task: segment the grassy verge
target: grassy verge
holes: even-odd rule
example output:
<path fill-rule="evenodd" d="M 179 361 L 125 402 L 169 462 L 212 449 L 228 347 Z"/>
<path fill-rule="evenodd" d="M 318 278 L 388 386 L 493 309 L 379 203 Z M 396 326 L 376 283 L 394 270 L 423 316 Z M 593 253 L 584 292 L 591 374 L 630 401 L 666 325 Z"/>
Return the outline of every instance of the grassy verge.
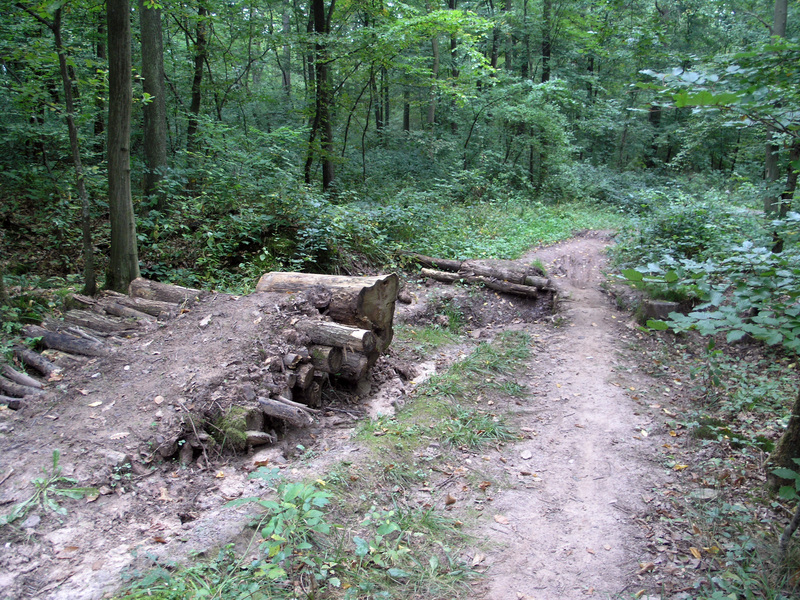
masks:
<path fill-rule="evenodd" d="M 458 467 L 452 464 L 454 456 L 518 438 L 501 407 L 524 392 L 513 377 L 530 352 L 531 340 L 524 334 L 509 331 L 491 342 L 478 345 L 467 357 L 419 387 L 410 402 L 394 416 L 360 423 L 353 436 L 364 447 L 358 462 L 341 462 L 326 469 L 326 480 L 290 481 L 276 470 L 261 468 L 252 475 L 264 479 L 274 492 L 268 497 L 237 500 L 237 504 L 252 502 L 264 509 L 252 551 L 239 555 L 230 547 L 223 548 L 215 560 L 176 569 L 158 567 L 136 579 L 119 599 L 157 598 L 164 600 L 191 598 L 343 598 L 428 599 L 470 597 L 471 583 L 477 575 L 463 559 L 463 548 L 467 543 L 457 513 L 450 512 L 440 497 L 444 486 L 458 476 Z M 479 469 L 471 469 L 469 477 L 486 480 Z"/>

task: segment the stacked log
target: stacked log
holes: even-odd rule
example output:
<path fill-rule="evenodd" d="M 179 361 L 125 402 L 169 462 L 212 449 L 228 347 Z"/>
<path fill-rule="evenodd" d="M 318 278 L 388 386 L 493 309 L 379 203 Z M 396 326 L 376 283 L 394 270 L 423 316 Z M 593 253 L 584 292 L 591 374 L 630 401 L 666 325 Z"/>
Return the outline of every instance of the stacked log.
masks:
<path fill-rule="evenodd" d="M 284 272 L 270 272 L 262 276 L 256 287 L 256 292 L 304 293 L 311 304 L 331 320 L 301 319 L 294 323 L 295 328 L 306 335 L 311 341 L 324 347 L 340 348 L 340 358 L 336 368 L 318 369 L 347 382 L 356 383 L 365 378 L 381 353 L 387 350 L 393 337 L 393 319 L 399 284 L 396 274 L 366 277 L 353 277 Z M 311 386 L 301 395 L 305 398 L 310 395 L 313 400 L 317 395 L 316 389 Z"/>
<path fill-rule="evenodd" d="M 541 293 L 555 294 L 557 289 L 554 283 L 537 267 L 530 265 L 522 265 L 513 261 L 495 260 L 475 260 L 459 261 L 430 257 L 412 252 L 411 257 L 422 266 L 421 275 L 445 283 L 461 282 L 482 285 L 491 289 L 505 293 L 519 295 L 530 298 L 537 298 Z"/>

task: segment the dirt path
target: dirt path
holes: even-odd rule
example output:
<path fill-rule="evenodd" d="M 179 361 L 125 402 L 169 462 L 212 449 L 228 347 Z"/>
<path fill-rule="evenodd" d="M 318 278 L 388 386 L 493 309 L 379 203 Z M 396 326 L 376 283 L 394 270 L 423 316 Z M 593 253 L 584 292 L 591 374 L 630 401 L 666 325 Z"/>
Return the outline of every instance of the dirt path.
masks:
<path fill-rule="evenodd" d="M 533 472 L 534 482 L 519 486 L 493 499 L 494 520 L 488 521 L 481 533 L 498 545 L 486 557 L 490 585 L 485 597 L 565 600 L 595 595 L 603 598 L 637 590 L 635 576 L 645 548 L 642 530 L 633 520 L 644 508 L 643 496 L 653 487 L 660 471 L 650 462 L 658 455 L 656 438 L 641 434 L 651 419 L 640 413 L 640 404 L 632 398 L 634 385 L 627 371 L 623 380 L 618 356 L 630 332 L 622 322 L 628 318 L 614 309 L 612 302 L 601 289 L 604 247 L 609 243 L 601 237 L 587 237 L 528 254 L 523 261 L 541 260 L 558 279 L 566 297 L 558 317 L 562 326 L 547 342 L 548 346 L 530 365 L 528 386 L 535 391 L 536 399 L 520 412 L 523 430 L 533 432 L 532 438 L 514 448 L 508 464 L 522 472 Z"/>

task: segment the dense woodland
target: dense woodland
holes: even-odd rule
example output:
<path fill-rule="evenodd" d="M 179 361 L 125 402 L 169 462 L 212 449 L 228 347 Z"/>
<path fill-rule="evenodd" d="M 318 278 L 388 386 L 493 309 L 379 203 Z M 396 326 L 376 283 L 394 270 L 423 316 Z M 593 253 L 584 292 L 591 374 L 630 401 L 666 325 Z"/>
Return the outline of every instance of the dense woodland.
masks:
<path fill-rule="evenodd" d="M 129 0 L 36 2 L 0 0 L 0 293 L 4 336 L 10 338 L 60 304 L 61 290 L 125 289 L 134 277 L 237 292 L 251 291 L 262 272 L 280 270 L 355 274 L 403 263 L 402 249 L 448 258 L 517 258 L 528 246 L 555 241 L 580 228 L 616 228 L 620 233 L 613 258 L 627 281 L 656 297 L 677 302 L 684 311 L 647 323 L 651 330 L 695 331 L 726 343 L 754 341 L 787 362 L 800 349 L 800 257 L 794 201 L 800 157 L 800 6 L 795 0 L 460 0 L 400 3 L 383 0 L 232 0 L 223 3 Z M 742 366 L 723 357 L 711 343 L 706 350 L 702 381 L 723 411 L 742 389 Z M 783 478 L 800 452 L 800 421 L 775 401 L 792 436 L 772 457 Z"/>

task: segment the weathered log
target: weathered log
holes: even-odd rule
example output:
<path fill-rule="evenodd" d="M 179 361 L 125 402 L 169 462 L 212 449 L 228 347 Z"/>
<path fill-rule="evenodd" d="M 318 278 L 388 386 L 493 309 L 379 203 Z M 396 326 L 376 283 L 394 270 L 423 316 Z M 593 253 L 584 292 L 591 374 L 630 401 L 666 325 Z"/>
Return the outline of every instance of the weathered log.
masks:
<path fill-rule="evenodd" d="M 0 404 L 5 404 L 9 410 L 18 410 L 20 407 L 21 409 L 22 401 L 20 398 L 16 398 L 10 397 L 4 395 L 0 395 Z"/>
<path fill-rule="evenodd" d="M 139 277 L 133 280 L 129 285 L 128 292 L 131 297 L 135 297 L 181 305 L 190 305 L 208 294 L 209 293 L 201 290 L 174 285 L 156 282 Z"/>
<path fill-rule="evenodd" d="M 270 272 L 262 276 L 256 287 L 256 292 L 306 293 L 314 305 L 321 309 L 327 309 L 327 314 L 336 322 L 374 331 L 378 339 L 378 351 L 384 351 L 389 345 L 393 336 L 392 324 L 399 283 L 397 274 L 366 277 L 353 277 L 286 272 Z M 325 305 L 326 295 L 321 292 L 320 288 L 330 290 L 330 301 Z"/>
<path fill-rule="evenodd" d="M 124 305 L 120 303 L 111 301 L 101 305 L 101 308 L 108 314 L 123 318 L 134 319 L 138 322 L 146 326 L 154 323 L 155 319 L 153 316 L 142 311 Z"/>
<path fill-rule="evenodd" d="M 306 410 L 288 405 L 282 402 L 268 398 L 259 397 L 258 401 L 261 406 L 262 411 L 269 416 L 281 419 L 297 427 L 305 427 L 313 423 L 313 418 Z"/>
<path fill-rule="evenodd" d="M 296 397 L 299 402 L 310 407 L 317 407 L 322 405 L 322 387 L 312 379 L 312 383 L 308 388 L 302 389 L 297 389 L 298 392 Z"/>
<path fill-rule="evenodd" d="M 376 336 L 372 331 L 348 326 L 332 322 L 309 319 L 303 319 L 294 323 L 295 328 L 308 336 L 313 343 L 322 345 L 339 347 L 360 352 L 372 352 L 376 347 Z"/>
<path fill-rule="evenodd" d="M 295 372 L 296 379 L 295 383 L 295 387 L 301 389 L 306 389 L 314 382 L 314 365 L 310 363 L 306 363 L 299 365 Z"/>
<path fill-rule="evenodd" d="M 112 299 L 117 303 L 122 305 L 142 312 L 160 319 L 168 319 L 177 315 L 179 308 L 173 303 L 137 297 L 132 297 L 109 290 L 104 290 L 102 294 Z"/>
<path fill-rule="evenodd" d="M 335 375 L 339 378 L 349 382 L 356 382 L 365 378 L 377 358 L 377 354 L 373 352 L 370 356 L 355 352 L 347 352 L 344 358 L 342 366 L 340 370 Z"/>
<path fill-rule="evenodd" d="M 23 373 L 17 371 L 8 365 L 3 365 L 1 370 L 2 374 L 10 380 L 24 386 L 26 386 L 38 389 L 42 389 L 43 385 L 40 381 Z"/>
<path fill-rule="evenodd" d="M 36 370 L 44 375 L 48 376 L 61 370 L 58 366 L 54 364 L 36 352 L 22 346 L 15 345 L 13 349 L 15 356 L 24 364 Z"/>
<path fill-rule="evenodd" d="M 106 356 L 111 353 L 110 349 L 103 345 L 71 335 L 53 332 L 47 330 L 41 327 L 30 325 L 24 328 L 24 334 L 28 337 L 40 337 L 43 343 L 46 347 L 73 354 L 98 357 L 99 356 Z"/>
<path fill-rule="evenodd" d="M 127 331 L 135 330 L 137 326 L 136 322 L 124 321 L 116 317 L 104 316 L 90 311 L 80 310 L 71 310 L 64 314 L 64 320 L 69 323 L 75 324 L 102 333 L 117 333 Z"/>
<path fill-rule="evenodd" d="M 251 446 L 255 446 L 274 443 L 277 442 L 277 438 L 274 434 L 262 431 L 252 430 L 245 431 L 246 439 L 246 443 Z"/>
<path fill-rule="evenodd" d="M 462 281 L 466 283 L 479 284 L 497 291 L 533 298 L 539 297 L 539 289 L 535 287 L 507 282 L 480 276 L 466 276 L 455 273 L 447 273 L 430 269 L 422 269 L 421 273 L 423 276 L 447 283 L 452 283 L 456 281 Z"/>
<path fill-rule="evenodd" d="M 16 383 L 9 380 L 4 377 L 0 377 L 0 391 L 5 395 L 13 397 L 22 398 L 28 396 L 32 396 L 44 394 L 43 390 Z"/>
<path fill-rule="evenodd" d="M 410 252 L 403 252 L 402 254 L 410 257 L 419 264 L 424 267 L 456 272 L 460 270 L 463 261 L 430 257 L 421 254 Z"/>
<path fill-rule="evenodd" d="M 533 266 L 521 264 L 513 261 L 499 260 L 467 260 L 462 263 L 458 271 L 468 275 L 474 275 L 500 279 L 511 282 L 526 285 L 526 278 L 531 277 L 535 281 L 547 281 L 545 274 L 540 268 Z"/>
<path fill-rule="evenodd" d="M 342 349 L 338 347 L 316 345 L 309 348 L 311 359 L 311 363 L 318 371 L 322 371 L 328 373 L 335 373 L 340 370 L 343 362 L 343 353 Z"/>
<path fill-rule="evenodd" d="M 313 414 L 319 414 L 321 411 L 310 407 L 304 404 L 293 401 L 282 396 L 278 396 L 273 399 L 286 405 L 292 407 L 301 409 L 306 412 Z"/>

